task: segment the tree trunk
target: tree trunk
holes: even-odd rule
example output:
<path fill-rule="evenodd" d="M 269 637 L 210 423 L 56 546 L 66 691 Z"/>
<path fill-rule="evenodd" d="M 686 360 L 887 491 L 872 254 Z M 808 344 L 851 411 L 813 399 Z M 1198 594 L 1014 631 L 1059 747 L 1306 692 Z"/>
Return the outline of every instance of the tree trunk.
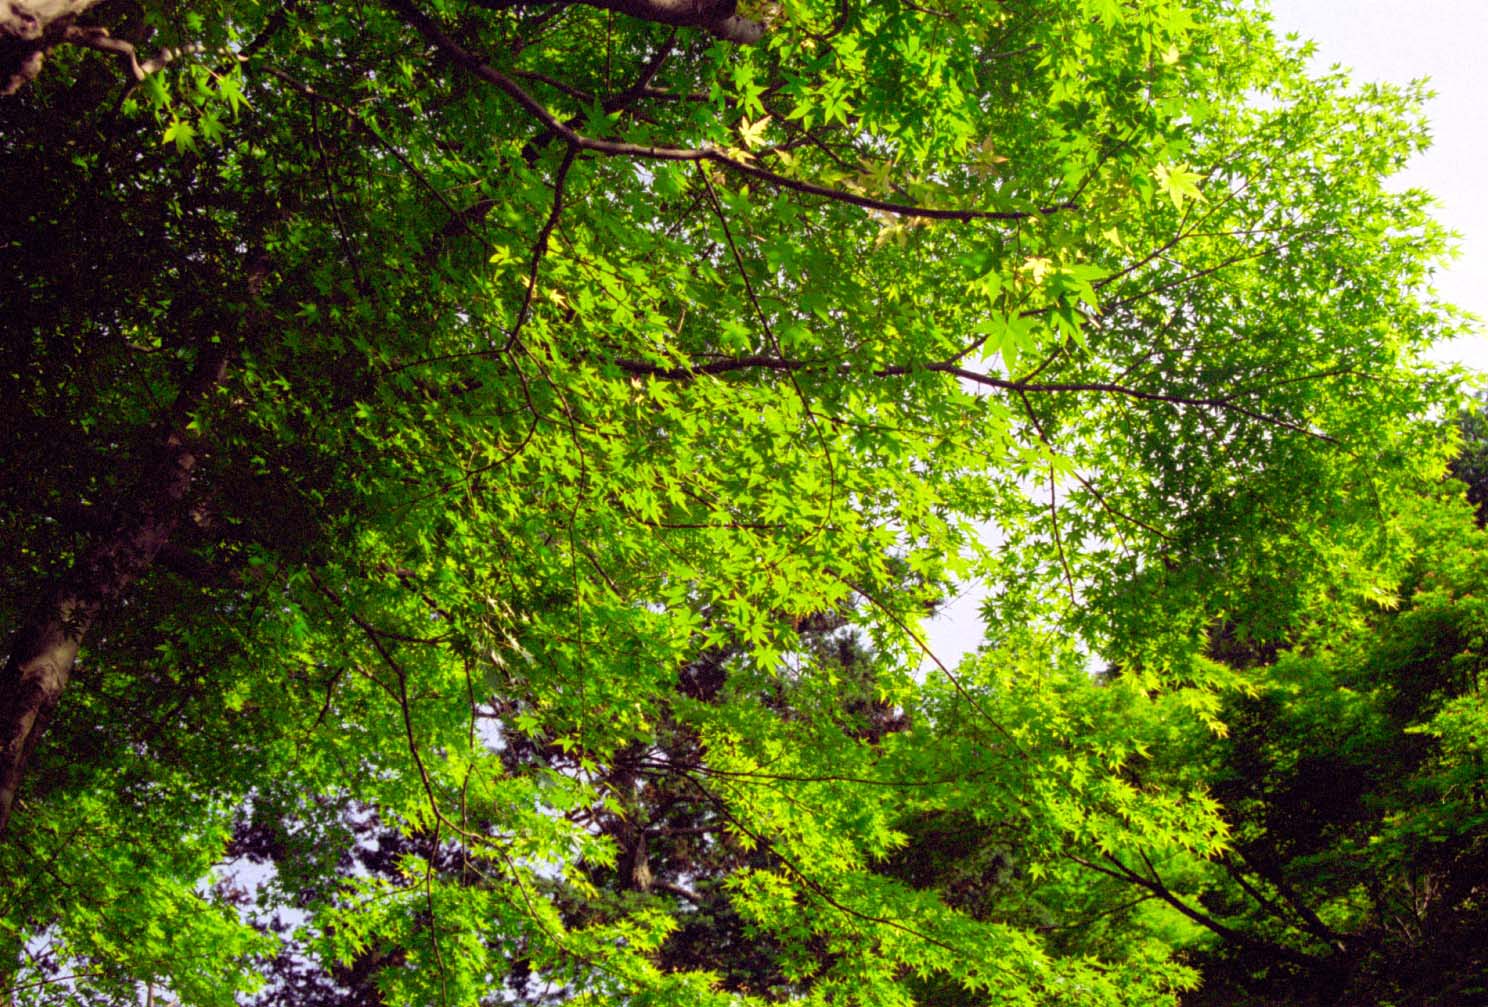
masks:
<path fill-rule="evenodd" d="M 165 422 L 159 455 L 133 496 L 138 503 L 86 550 L 55 589 L 40 601 L 29 621 L 15 632 L 0 679 L 0 837 L 10 820 L 26 766 L 71 676 L 82 639 L 103 608 L 121 598 L 128 586 L 150 568 L 184 517 L 199 452 L 186 428 L 192 414 L 225 377 L 234 340 L 204 338 L 191 376 L 183 386 Z M 248 269 L 248 297 L 257 298 L 268 271 L 268 262 L 255 254 Z"/>

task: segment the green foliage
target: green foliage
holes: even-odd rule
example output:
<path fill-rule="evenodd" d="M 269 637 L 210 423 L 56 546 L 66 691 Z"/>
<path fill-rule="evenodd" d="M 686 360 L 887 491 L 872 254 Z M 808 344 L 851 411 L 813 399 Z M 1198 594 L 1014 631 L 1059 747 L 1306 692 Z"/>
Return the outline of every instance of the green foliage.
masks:
<path fill-rule="evenodd" d="M 264 993 L 290 1000 L 353 990 L 394 1003 L 561 1002 L 619 1004 L 1171 1003 L 1197 976 L 1173 950 L 1217 935 L 1150 886 L 1132 903 L 1130 873 L 1207 886 L 1250 835 L 1245 800 L 1220 814 L 1222 733 L 1282 702 L 1284 675 L 1327 677 L 1334 665 L 1302 648 L 1253 676 L 1203 654 L 1217 619 L 1240 641 L 1271 640 L 1389 596 L 1413 549 L 1407 501 L 1442 472 L 1450 442 L 1435 423 L 1455 392 L 1420 356 L 1463 323 L 1420 291 L 1447 240 L 1420 195 L 1383 184 L 1425 140 L 1418 92 L 1312 77 L 1248 4 L 1194 0 L 746 5 L 763 32 L 754 46 L 584 3 L 102 5 L 91 13 L 138 45 L 186 47 L 136 87 L 92 55 L 61 49 L 34 85 L 0 104 L 4 447 L 0 542 L 15 562 L 0 588 L 0 615 L 19 630 L 71 620 L 83 651 L 27 770 L 0 852 L 5 974 L 14 1003 L 126 1003 L 143 984 L 191 1004 L 233 1003 L 289 947 L 318 979 Z M 1379 825 L 1380 857 L 1473 822 L 1476 707 L 1402 692 L 1306 708 L 1285 729 L 1304 738 L 1348 722 L 1418 753 L 1407 778 L 1437 803 Z M 965 577 L 990 585 L 988 648 L 959 668 L 921 667 L 924 616 Z M 0 713 L 23 705 L 20 633 L 0 685 Z M 255 891 L 235 891 L 229 853 L 265 863 Z M 1347 888 L 1327 910 L 1338 928 L 1354 913 Z M 1092 679 L 1090 647 L 1120 670 Z"/>
<path fill-rule="evenodd" d="M 1435 1004 L 1467 1003 L 1482 994 L 1484 916 L 1480 882 L 1488 838 L 1482 753 L 1484 606 L 1486 541 L 1460 500 L 1421 500 L 1404 521 L 1412 558 L 1398 600 L 1355 607 L 1351 620 L 1301 626 L 1281 651 L 1248 671 L 1252 691 L 1231 698 L 1221 715 L 1229 730 L 1224 738 L 1192 731 L 1160 760 L 1157 779 L 1199 780 L 1222 802 L 1232 841 L 1221 858 L 1164 866 L 1167 882 L 1221 928 L 1201 942 L 1206 1004 L 1389 1002 Z"/>

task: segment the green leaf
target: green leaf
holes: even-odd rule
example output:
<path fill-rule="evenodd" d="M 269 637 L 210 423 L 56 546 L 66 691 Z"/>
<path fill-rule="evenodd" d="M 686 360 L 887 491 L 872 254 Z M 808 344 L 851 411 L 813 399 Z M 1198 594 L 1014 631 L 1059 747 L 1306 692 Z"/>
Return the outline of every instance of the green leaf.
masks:
<path fill-rule="evenodd" d="M 174 118 L 165 131 L 161 142 L 167 144 L 174 143 L 179 154 L 195 150 L 197 128 L 191 122 Z"/>

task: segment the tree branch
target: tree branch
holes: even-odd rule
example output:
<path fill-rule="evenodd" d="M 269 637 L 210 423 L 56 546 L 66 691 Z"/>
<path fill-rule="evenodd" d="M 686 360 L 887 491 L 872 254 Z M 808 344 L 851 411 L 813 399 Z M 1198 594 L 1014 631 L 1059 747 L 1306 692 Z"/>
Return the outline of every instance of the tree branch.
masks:
<path fill-rule="evenodd" d="M 751 45 L 760 41 L 764 34 L 764 23 L 737 15 L 737 0 L 572 0 L 588 6 L 612 11 L 642 20 L 678 27 L 691 27 L 700 28 L 721 39 L 743 45 Z M 496 3 L 486 2 L 481 6 L 496 7 Z"/>
<path fill-rule="evenodd" d="M 587 137 L 554 116 L 535 98 L 510 77 L 459 45 L 409 0 L 388 0 L 388 5 L 410 25 L 457 65 L 504 92 L 550 132 L 581 150 L 603 155 L 667 162 L 712 162 L 730 171 L 777 187 L 832 201 L 904 217 L 968 222 L 975 220 L 1015 221 L 1046 216 L 1079 208 L 1071 202 L 1024 211 L 996 211 L 961 208 L 936 208 L 878 199 L 784 176 L 737 158 L 717 147 L 690 148 L 648 145 Z"/>
<path fill-rule="evenodd" d="M 1319 965 L 1318 959 L 1282 945 L 1256 938 L 1222 923 L 1188 904 L 1163 883 L 1144 854 L 1143 859 L 1153 876 L 1149 878 L 1133 870 L 1113 855 L 1104 853 L 1104 859 L 1114 867 L 1105 867 L 1074 854 L 1065 853 L 1069 860 L 1087 868 L 1147 890 L 1192 921 L 1209 930 L 1228 942 L 1251 948 L 1281 960 L 1309 968 Z"/>
<path fill-rule="evenodd" d="M 892 365 L 869 372 L 876 377 L 908 376 L 918 371 L 947 374 L 979 385 L 1016 393 L 1103 393 L 1143 401 L 1230 410 L 1268 425 L 1290 430 L 1335 445 L 1339 442 L 1328 434 L 1239 404 L 1238 399 L 1252 392 L 1241 390 L 1218 396 L 1192 396 L 1151 391 L 1114 382 L 1037 382 L 1026 379 L 1001 378 L 958 366 L 950 362 L 933 362 L 921 364 Z M 754 369 L 790 372 L 821 366 L 824 362 L 758 355 L 720 359 L 687 367 L 665 367 L 627 358 L 615 358 L 609 362 L 626 373 L 682 381 L 691 380 L 701 375 L 716 375 Z M 1324 372 L 1308 378 L 1327 376 Z"/>
<path fill-rule="evenodd" d="M 1282 878 L 1279 871 L 1261 871 L 1241 852 L 1240 857 L 1256 875 L 1271 884 L 1302 920 L 1306 929 L 1331 949 L 1341 951 L 1345 947 L 1342 937 L 1338 932 L 1327 926 L 1311 907 Z M 1285 917 L 1274 905 L 1244 879 L 1242 869 L 1228 856 L 1221 860 L 1230 876 L 1258 902 L 1284 921 Z"/>
<path fill-rule="evenodd" d="M 661 880 L 653 879 L 650 884 L 650 888 L 655 891 L 667 893 L 683 899 L 695 905 L 703 906 L 704 900 L 699 894 L 688 889 L 681 885 Z"/>
<path fill-rule="evenodd" d="M 550 211 L 532 247 L 525 293 L 519 312 L 501 352 L 508 353 L 516 345 L 523 327 L 529 317 L 538 282 L 540 267 L 547 250 L 551 236 L 562 214 L 566 181 L 577 154 L 577 148 L 570 144 L 566 151 L 554 178 L 554 196 Z"/>

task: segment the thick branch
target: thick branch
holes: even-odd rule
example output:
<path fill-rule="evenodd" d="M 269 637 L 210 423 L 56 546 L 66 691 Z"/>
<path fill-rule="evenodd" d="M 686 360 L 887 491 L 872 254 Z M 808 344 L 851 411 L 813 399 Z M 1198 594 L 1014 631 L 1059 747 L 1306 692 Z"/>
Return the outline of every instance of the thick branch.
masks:
<path fill-rule="evenodd" d="M 106 28 L 69 25 L 61 37 L 63 42 L 119 56 L 135 82 L 143 81 L 148 75 L 159 71 L 183 54 L 202 51 L 199 45 L 163 48 L 156 55 L 141 62 L 135 46 L 128 41 L 112 37 Z"/>
<path fill-rule="evenodd" d="M 46 52 L 63 42 L 74 19 L 98 0 L 5 0 L 0 6 L 0 95 L 12 95 L 39 74 Z"/>
<path fill-rule="evenodd" d="M 764 24 L 736 14 L 737 0 L 579 0 L 587 5 L 618 12 L 640 19 L 678 27 L 698 27 L 721 39 L 745 45 L 756 44 L 764 35 Z"/>
<path fill-rule="evenodd" d="M 9 0 L 0 4 L 0 96 L 13 95 L 38 75 L 46 54 L 59 45 L 70 44 L 119 57 L 134 82 L 141 81 L 193 47 L 163 49 L 153 57 L 141 61 L 133 43 L 111 36 L 107 28 L 75 25 L 76 17 L 94 5 L 98 0 Z"/>

